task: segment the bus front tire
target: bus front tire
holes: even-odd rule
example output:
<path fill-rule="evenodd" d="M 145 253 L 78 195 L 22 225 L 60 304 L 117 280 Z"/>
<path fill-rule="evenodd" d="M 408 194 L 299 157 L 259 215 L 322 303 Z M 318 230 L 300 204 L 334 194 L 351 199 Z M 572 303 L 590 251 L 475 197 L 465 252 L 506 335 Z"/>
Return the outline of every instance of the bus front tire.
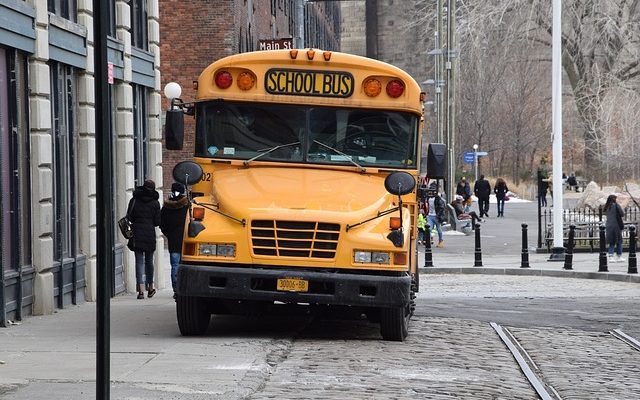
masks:
<path fill-rule="evenodd" d="M 207 330 L 210 320 L 211 315 L 206 304 L 205 299 L 189 296 L 184 296 L 178 295 L 176 299 L 176 310 L 179 329 L 182 336 L 194 336 L 204 334 Z"/>
<path fill-rule="evenodd" d="M 384 340 L 391 341 L 404 341 L 408 334 L 408 323 L 410 315 L 407 305 L 402 307 L 381 308 L 380 313 L 380 331 Z"/>

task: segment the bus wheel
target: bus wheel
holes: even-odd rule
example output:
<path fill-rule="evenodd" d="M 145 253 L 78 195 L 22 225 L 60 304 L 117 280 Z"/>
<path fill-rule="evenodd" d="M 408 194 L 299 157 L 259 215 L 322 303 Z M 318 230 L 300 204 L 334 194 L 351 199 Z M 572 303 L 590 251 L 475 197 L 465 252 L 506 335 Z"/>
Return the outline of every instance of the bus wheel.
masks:
<path fill-rule="evenodd" d="M 207 307 L 204 299 L 190 296 L 182 296 L 178 295 L 176 299 L 176 311 L 178 324 L 181 335 L 186 336 L 190 336 L 201 335 L 205 333 L 209 324 L 211 315 Z"/>
<path fill-rule="evenodd" d="M 391 341 L 403 341 L 408 334 L 408 323 L 410 314 L 407 306 L 402 306 L 404 307 L 381 308 L 380 313 L 380 331 L 384 340 Z"/>

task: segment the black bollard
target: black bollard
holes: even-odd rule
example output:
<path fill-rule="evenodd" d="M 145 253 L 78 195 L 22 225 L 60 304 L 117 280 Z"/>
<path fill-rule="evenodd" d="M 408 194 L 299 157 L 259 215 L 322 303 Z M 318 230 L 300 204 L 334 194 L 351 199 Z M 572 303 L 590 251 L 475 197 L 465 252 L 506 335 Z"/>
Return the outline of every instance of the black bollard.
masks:
<path fill-rule="evenodd" d="M 427 224 L 425 228 L 425 260 L 424 267 L 433 267 L 432 251 L 431 246 L 431 227 Z"/>
<path fill-rule="evenodd" d="M 476 222 L 475 229 L 475 252 L 474 267 L 482 267 L 482 256 L 481 249 L 480 228 L 481 224 L 477 223 Z"/>
<path fill-rule="evenodd" d="M 530 267 L 529 263 L 528 244 L 527 229 L 528 225 L 524 223 L 520 226 L 522 226 L 522 247 L 521 264 L 521 268 L 528 268 Z"/>
<path fill-rule="evenodd" d="M 608 272 L 607 259 L 606 241 L 605 236 L 605 225 L 601 224 L 599 227 L 600 252 L 599 259 L 599 268 L 598 272 Z"/>
<path fill-rule="evenodd" d="M 638 274 L 637 267 L 636 248 L 637 244 L 636 239 L 637 235 L 635 226 L 631 225 L 629 228 L 629 249 L 628 274 Z"/>
<path fill-rule="evenodd" d="M 569 227 L 569 234 L 567 246 L 565 254 L 565 260 L 563 269 L 568 270 L 572 270 L 573 255 L 573 251 L 575 244 L 575 225 L 571 224 Z"/>

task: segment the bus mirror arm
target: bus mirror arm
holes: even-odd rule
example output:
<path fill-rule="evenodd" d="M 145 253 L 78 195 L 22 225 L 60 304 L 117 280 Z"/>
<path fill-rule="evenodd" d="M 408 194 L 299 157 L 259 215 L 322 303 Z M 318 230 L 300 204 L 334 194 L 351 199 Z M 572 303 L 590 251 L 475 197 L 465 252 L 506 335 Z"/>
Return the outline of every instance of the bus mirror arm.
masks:
<path fill-rule="evenodd" d="M 400 194 L 398 194 L 398 206 L 397 208 L 399 212 L 400 226 L 399 228 L 391 231 L 386 237 L 395 245 L 393 246 L 400 248 L 404 246 L 404 239 L 403 228 L 402 219 L 403 221 L 402 215 L 402 211 L 403 205 L 402 198 Z M 402 186 L 399 182 L 398 187 L 398 192 L 400 192 Z"/>
<path fill-rule="evenodd" d="M 194 104 L 192 103 L 186 103 L 180 98 L 173 98 L 171 101 L 170 110 L 178 109 L 182 110 L 183 113 L 190 116 L 194 115 Z"/>

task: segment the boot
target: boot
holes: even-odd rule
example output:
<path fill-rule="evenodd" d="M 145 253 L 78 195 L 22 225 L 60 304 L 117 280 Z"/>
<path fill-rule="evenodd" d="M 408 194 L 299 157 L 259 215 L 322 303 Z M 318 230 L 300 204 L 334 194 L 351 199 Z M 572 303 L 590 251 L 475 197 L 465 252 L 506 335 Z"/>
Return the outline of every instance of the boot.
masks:
<path fill-rule="evenodd" d="M 137 299 L 144 299 L 144 286 L 143 284 L 139 284 L 138 287 L 138 292 Z"/>
<path fill-rule="evenodd" d="M 444 246 L 444 241 L 442 240 L 443 241 L 439 241 L 439 243 L 437 245 L 438 248 L 443 248 Z"/>
<path fill-rule="evenodd" d="M 152 298 L 156 293 L 156 289 L 153 287 L 153 283 L 148 285 L 148 291 L 147 296 L 148 298 Z"/>

